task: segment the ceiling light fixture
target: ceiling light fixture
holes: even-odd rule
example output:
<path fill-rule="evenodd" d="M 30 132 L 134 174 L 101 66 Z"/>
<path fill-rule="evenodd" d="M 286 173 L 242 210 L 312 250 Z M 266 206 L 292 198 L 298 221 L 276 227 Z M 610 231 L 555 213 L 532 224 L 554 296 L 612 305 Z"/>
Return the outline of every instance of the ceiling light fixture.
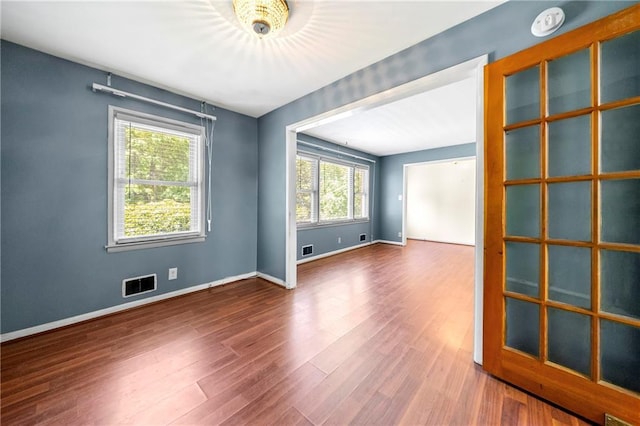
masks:
<path fill-rule="evenodd" d="M 289 8 L 285 0 L 233 0 L 234 11 L 240 22 L 248 31 L 257 35 L 258 37 L 263 38 L 267 36 L 271 37 L 278 33 L 284 26 L 287 21 L 289 13 Z"/>

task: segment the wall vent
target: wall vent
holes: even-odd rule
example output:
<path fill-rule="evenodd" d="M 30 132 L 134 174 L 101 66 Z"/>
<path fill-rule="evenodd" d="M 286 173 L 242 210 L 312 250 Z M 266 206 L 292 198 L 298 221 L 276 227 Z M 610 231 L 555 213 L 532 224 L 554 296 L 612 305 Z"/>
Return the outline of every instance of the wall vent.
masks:
<path fill-rule="evenodd" d="M 361 242 L 366 241 L 366 234 L 362 233 L 364 234 L 360 234 L 359 237 L 359 241 Z"/>
<path fill-rule="evenodd" d="M 122 291 L 123 297 L 129 297 L 135 295 L 149 292 L 153 291 L 157 289 L 157 278 L 156 274 L 151 274 L 149 275 L 125 279 L 122 282 Z"/>
<path fill-rule="evenodd" d="M 307 256 L 312 254 L 313 252 L 313 245 L 307 245 L 302 247 L 302 256 Z"/>

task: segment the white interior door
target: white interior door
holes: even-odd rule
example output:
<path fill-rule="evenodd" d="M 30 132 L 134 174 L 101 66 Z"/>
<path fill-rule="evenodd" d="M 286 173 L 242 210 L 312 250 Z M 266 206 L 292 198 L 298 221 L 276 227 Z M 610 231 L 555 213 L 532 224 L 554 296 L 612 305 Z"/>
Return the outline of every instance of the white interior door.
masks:
<path fill-rule="evenodd" d="M 407 176 L 407 211 L 406 234 L 408 238 L 458 244 L 475 245 L 475 184 L 476 158 L 409 165 L 406 170 Z"/>

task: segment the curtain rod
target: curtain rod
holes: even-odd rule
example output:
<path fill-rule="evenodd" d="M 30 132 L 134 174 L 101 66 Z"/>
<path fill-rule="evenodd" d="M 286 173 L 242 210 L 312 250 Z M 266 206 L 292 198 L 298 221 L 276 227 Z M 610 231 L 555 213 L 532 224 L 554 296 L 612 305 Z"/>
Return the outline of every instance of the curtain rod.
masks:
<path fill-rule="evenodd" d="M 218 120 L 215 116 L 192 110 L 175 105 L 149 98 L 113 88 L 109 86 L 105 86 L 97 83 L 93 83 L 92 88 L 93 92 L 99 92 L 109 93 L 121 97 L 127 97 L 149 103 L 169 108 L 194 115 L 200 118 L 209 119 L 213 121 Z"/>
<path fill-rule="evenodd" d="M 346 152 L 330 148 L 320 145 L 309 142 L 304 141 L 297 139 L 297 143 L 313 147 L 319 149 L 336 153 L 354 158 L 373 163 L 375 164 L 377 162 L 374 160 Z"/>

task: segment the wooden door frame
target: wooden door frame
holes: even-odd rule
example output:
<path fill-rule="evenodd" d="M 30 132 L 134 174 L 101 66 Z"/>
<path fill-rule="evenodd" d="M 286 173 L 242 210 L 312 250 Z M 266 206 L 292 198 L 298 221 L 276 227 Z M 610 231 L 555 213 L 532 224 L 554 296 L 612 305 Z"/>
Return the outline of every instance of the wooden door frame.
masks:
<path fill-rule="evenodd" d="M 530 68 L 548 60 L 558 58 L 579 50 L 590 48 L 596 64 L 599 53 L 597 47 L 598 43 L 640 29 L 640 3 L 624 10 L 490 64 L 485 70 L 485 216 L 484 337 L 483 366 L 486 371 L 596 422 L 604 422 L 603 413 L 608 412 L 632 423 L 640 423 L 640 397 L 632 392 L 610 385 L 602 385 L 597 374 L 594 381 L 585 379 L 580 376 L 509 350 L 504 350 L 504 303 L 503 288 L 505 275 L 503 255 L 505 202 L 503 143 L 504 116 L 503 103 L 506 69 L 510 74 Z M 598 112 L 597 67 L 592 73 L 592 78 L 594 114 Z M 541 93 L 545 92 L 546 79 L 542 69 L 541 74 Z M 598 192 L 593 189 L 593 205 L 598 206 Z M 592 131 L 598 135 L 598 120 L 593 120 Z M 544 96 L 541 100 L 541 117 L 545 117 Z M 637 98 L 625 101 L 630 104 L 638 102 Z M 595 350 L 591 357 L 598 357 L 599 353 Z M 598 170 L 594 161 L 594 174 Z M 540 138 L 545 138 L 544 128 Z M 544 344 L 540 349 L 541 354 L 545 349 Z M 534 125 L 536 120 L 531 120 L 529 124 Z M 540 184 L 544 184 L 543 175 Z"/>

